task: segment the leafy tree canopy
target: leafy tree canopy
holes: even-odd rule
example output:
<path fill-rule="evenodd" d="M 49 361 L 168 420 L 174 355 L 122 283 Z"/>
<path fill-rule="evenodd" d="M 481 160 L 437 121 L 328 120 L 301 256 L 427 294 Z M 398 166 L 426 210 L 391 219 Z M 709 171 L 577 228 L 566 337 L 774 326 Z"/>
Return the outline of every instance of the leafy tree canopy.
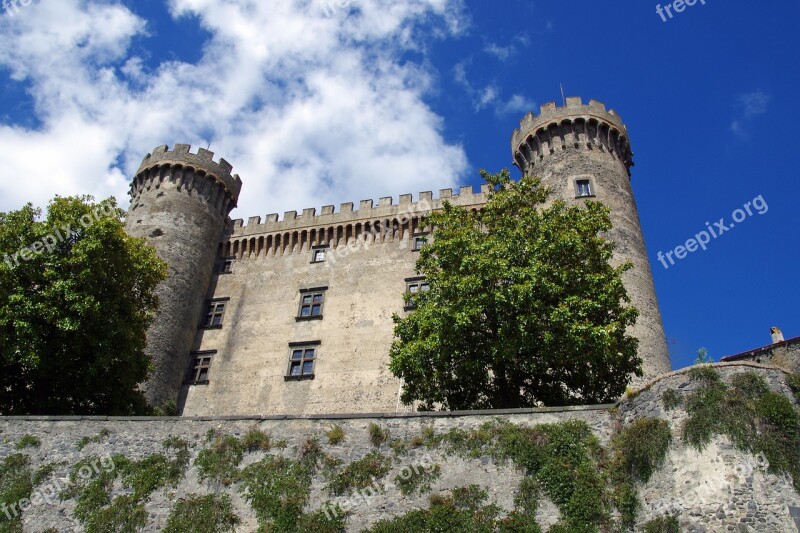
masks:
<path fill-rule="evenodd" d="M 41 211 L 29 204 L 16 211 L 0 214 L 0 364 L 0 414 L 92 414 L 115 415 L 146 413 L 149 409 L 136 385 L 147 378 L 152 361 L 144 354 L 145 334 L 157 306 L 156 285 L 166 277 L 166 265 L 143 240 L 129 237 L 123 229 L 123 212 L 112 198 L 96 204 L 91 197 L 57 197 L 50 202 L 45 219 L 41 219 Z"/>
<path fill-rule="evenodd" d="M 416 309 L 406 317 L 395 316 L 395 339 L 390 352 L 392 373 L 406 381 L 401 399 L 406 403 L 421 402 L 420 409 L 468 409 L 529 407 L 541 402 L 547 405 L 591 404 L 611 401 L 621 396 L 632 375 L 642 376 L 641 361 L 637 354 L 638 341 L 625 333 L 639 314 L 631 305 L 620 276 L 633 265 L 610 266 L 614 244 L 603 235 L 611 229 L 610 210 L 599 202 L 588 201 L 581 206 L 569 206 L 560 199 L 546 205 L 548 193 L 537 178 L 525 177 L 514 183 L 506 169 L 498 174 L 480 173 L 493 189 L 483 210 L 476 213 L 447 203 L 427 220 L 434 238 L 422 248 L 416 267 L 429 283 L 430 290 L 406 296 Z"/>

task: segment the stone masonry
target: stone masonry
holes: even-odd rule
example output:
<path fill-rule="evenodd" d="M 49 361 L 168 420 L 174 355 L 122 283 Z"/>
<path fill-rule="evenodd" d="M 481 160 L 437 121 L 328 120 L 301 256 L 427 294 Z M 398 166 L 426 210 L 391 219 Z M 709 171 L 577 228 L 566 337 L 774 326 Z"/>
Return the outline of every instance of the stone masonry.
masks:
<path fill-rule="evenodd" d="M 175 398 L 183 415 L 304 414 L 360 412 L 401 412 L 409 409 L 398 402 L 402 384 L 388 370 L 388 352 L 393 336 L 392 314 L 405 314 L 404 292 L 422 287 L 414 271 L 418 248 L 425 238 L 424 217 L 447 201 L 474 211 L 485 205 L 488 190 L 474 191 L 472 187 L 441 190 L 436 198 L 431 192 L 401 195 L 397 203 L 390 197 L 340 205 L 306 209 L 265 216 L 225 222 L 225 217 L 236 202 L 242 183 L 224 160 L 214 164 L 211 152 L 190 153 L 187 145 L 178 145 L 172 152 L 161 146 L 145 159 L 134 181 L 128 229 L 133 235 L 145 237 L 170 264 L 170 277 L 159 290 L 162 309 L 148 336 L 148 349 L 157 369 L 146 389 L 150 400 L 159 406 Z M 615 261 L 631 260 L 635 268 L 624 276 L 625 285 L 641 315 L 630 333 L 639 339 L 645 381 L 671 369 L 659 310 L 630 181 L 632 155 L 625 127 L 618 115 L 595 100 L 584 106 L 578 98 L 569 98 L 564 108 L 547 103 L 538 115 L 527 114 L 512 139 L 513 159 L 523 172 L 536 175 L 559 197 L 575 203 L 598 198 L 611 208 L 614 227 L 609 236 L 617 242 Z"/>
<path fill-rule="evenodd" d="M 314 477 L 306 511 L 320 509 L 327 500 L 350 508 L 346 531 L 355 532 L 384 519 L 427 506 L 430 494 L 445 494 L 453 488 L 477 483 L 489 493 L 490 500 L 509 512 L 523 475 L 512 464 L 497 462 L 490 457 L 465 458 L 434 448 L 416 448 L 397 456 L 386 443 L 376 447 L 370 443 L 368 427 L 373 422 L 388 430 L 392 439 L 412 440 L 428 428 L 440 434 L 454 428 L 473 429 L 488 421 L 499 419 L 525 426 L 583 420 L 604 445 L 615 431 L 644 416 L 667 420 L 674 436 L 665 461 L 648 483 L 636 486 L 642 503 L 636 531 L 648 520 L 669 514 L 679 517 L 681 532 L 798 532 L 800 498 L 789 479 L 769 473 L 763 460 L 735 449 L 726 438 L 716 437 L 701 453 L 681 442 L 680 428 L 686 414 L 683 408 L 666 410 L 662 400 L 663 391 L 672 390 L 683 396 L 691 393 L 697 385 L 684 371 L 671 373 L 651 382 L 638 393 L 620 401 L 617 406 L 528 409 L 502 411 L 282 416 L 122 418 L 100 417 L 0 417 L 0 461 L 17 452 L 29 456 L 34 470 L 43 464 L 55 464 L 55 470 L 37 490 L 46 495 L 22 514 L 24 532 L 41 532 L 51 527 L 58 531 L 83 531 L 74 514 L 76 500 L 45 496 L 64 484 L 71 467 L 83 459 L 121 454 L 133 461 L 164 450 L 162 440 L 175 436 L 189 441 L 190 459 L 188 469 L 177 486 L 159 489 L 146 501 L 147 524 L 143 531 L 161 531 L 176 501 L 192 494 L 229 493 L 241 522 L 236 531 L 256 531 L 256 516 L 236 485 L 227 486 L 200 480 L 194 460 L 208 446 L 207 431 L 240 437 L 253 427 L 267 433 L 274 443 L 285 439 L 286 446 L 246 454 L 242 468 L 272 454 L 295 459 L 308 438 L 318 438 L 323 451 L 347 463 L 376 451 L 393 458 L 391 470 L 380 482 L 383 488 L 367 498 L 331 497 L 321 476 Z M 403 496 L 393 480 L 412 464 L 440 464 L 441 473 L 428 494 Z M 782 369 L 747 362 L 714 365 L 725 382 L 740 372 L 756 372 L 763 375 L 772 391 L 788 396 L 797 405 L 786 384 L 788 374 Z M 545 529 L 559 520 L 559 509 L 545 498 L 540 502 L 537 521 Z M 336 423 L 344 430 L 344 441 L 330 445 L 325 434 Z M 38 437 L 41 445 L 19 451 L 15 446 L 26 436 Z M 113 489 L 113 497 L 126 492 L 118 482 Z M 81 449 L 76 445 L 83 437 L 91 440 Z"/>

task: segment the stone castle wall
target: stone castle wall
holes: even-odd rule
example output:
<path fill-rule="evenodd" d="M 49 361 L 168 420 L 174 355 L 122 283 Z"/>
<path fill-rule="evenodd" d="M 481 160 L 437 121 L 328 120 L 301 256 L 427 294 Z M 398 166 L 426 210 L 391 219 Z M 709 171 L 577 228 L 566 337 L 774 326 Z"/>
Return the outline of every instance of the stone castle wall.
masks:
<path fill-rule="evenodd" d="M 229 493 L 241 522 L 237 531 L 256 531 L 256 516 L 235 485 L 228 486 L 199 480 L 195 458 L 210 445 L 205 436 L 211 429 L 219 435 L 241 436 L 254 427 L 268 434 L 274 443 L 285 439 L 285 447 L 246 454 L 241 468 L 271 454 L 295 459 L 307 439 L 318 438 L 323 452 L 348 463 L 376 450 L 392 459 L 390 472 L 374 484 L 384 489 L 355 496 L 331 496 L 326 489 L 326 479 L 314 476 L 307 511 L 321 509 L 328 500 L 350 510 L 346 531 L 359 531 L 379 520 L 427 506 L 431 494 L 445 494 L 455 487 L 477 484 L 487 490 L 490 500 L 509 512 L 523 474 L 509 463 L 499 463 L 490 457 L 462 457 L 434 447 L 410 449 L 406 454 L 396 455 L 386 443 L 376 447 L 371 444 L 368 426 L 374 423 L 389 431 L 389 440 L 410 441 L 432 428 L 437 435 L 455 428 L 470 430 L 497 419 L 525 426 L 583 420 L 604 445 L 616 430 L 643 416 L 667 420 L 674 436 L 665 463 L 646 484 L 637 486 L 642 505 L 638 524 L 666 514 L 678 515 L 682 531 L 798 532 L 794 516 L 800 516 L 800 499 L 790 480 L 769 473 L 760 459 L 736 450 L 726 438 L 716 437 L 702 453 L 681 443 L 680 426 L 686 415 L 682 408 L 666 411 L 661 394 L 670 389 L 685 397 L 697 386 L 683 371 L 663 376 L 618 405 L 559 409 L 555 408 L 506 411 L 423 413 L 376 415 L 149 418 L 65 417 L 0 418 L 0 460 L 20 451 L 14 448 L 26 435 L 40 438 L 40 446 L 23 450 L 35 467 L 50 463 L 56 465 L 53 473 L 37 490 L 46 495 L 54 491 L 53 486 L 64 483 L 70 468 L 82 459 L 95 457 L 104 466 L 113 454 L 121 454 L 130 459 L 141 459 L 153 453 L 163 453 L 162 440 L 176 436 L 189 441 L 189 467 L 177 486 L 156 490 L 145 504 L 147 524 L 143 531 L 161 531 L 177 501 L 192 494 Z M 82 530 L 74 515 L 76 500 L 40 497 L 34 506 L 26 503 L 23 521 L 25 532 Z M 438 464 L 442 475 L 434 481 L 429 494 L 403 496 L 394 480 L 412 467 Z M 787 374 L 780 369 L 749 363 L 715 365 L 725 381 L 738 372 L 755 371 L 764 376 L 772 390 L 793 398 L 785 382 Z M 536 520 L 545 528 L 559 520 L 559 508 L 543 498 Z M 336 423 L 344 430 L 344 442 L 329 445 L 325 434 Z M 112 495 L 126 494 L 125 488 L 116 482 Z M 90 440 L 80 451 L 76 443 L 85 438 Z M 15 502 L 0 502 L 8 507 Z"/>
<path fill-rule="evenodd" d="M 614 258 L 616 264 L 631 260 L 633 268 L 623 274 L 623 280 L 632 304 L 639 310 L 639 317 L 628 333 L 639 340 L 639 353 L 643 360 L 644 377 L 634 383 L 639 383 L 671 370 L 670 359 L 648 257 L 630 177 L 633 158 L 627 130 L 618 114 L 594 99 L 584 106 L 580 98 L 567 98 L 564 107 L 557 107 L 553 102 L 542 106 L 538 115 L 527 114 L 512 137 L 512 148 L 515 163 L 523 173 L 540 178 L 545 186 L 551 189 L 554 197 L 575 205 L 587 199 L 600 201 L 611 209 L 610 217 L 613 224 L 608 236 L 616 243 Z M 589 181 L 591 195 L 579 198 L 576 182 L 580 180 Z"/>

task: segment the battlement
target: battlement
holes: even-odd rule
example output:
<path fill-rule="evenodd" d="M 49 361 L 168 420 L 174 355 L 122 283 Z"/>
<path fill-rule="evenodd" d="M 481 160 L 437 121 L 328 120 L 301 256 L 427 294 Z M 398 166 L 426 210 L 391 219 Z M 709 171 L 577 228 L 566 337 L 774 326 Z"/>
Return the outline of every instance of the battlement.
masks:
<path fill-rule="evenodd" d="M 395 203 L 393 197 L 380 197 L 376 205 L 373 199 L 360 200 L 357 210 L 354 202 L 341 203 L 338 212 L 334 205 L 323 206 L 319 215 L 316 208 L 303 209 L 301 215 L 296 211 L 286 211 L 282 219 L 276 214 L 267 214 L 263 223 L 260 216 L 249 217 L 246 226 L 243 219 L 234 219 L 233 236 L 252 235 L 320 226 L 332 226 L 360 221 L 367 221 L 418 217 L 442 208 L 444 200 L 452 204 L 467 207 L 480 207 L 486 203 L 491 186 L 485 183 L 477 193 L 472 186 L 461 186 L 455 193 L 453 189 L 441 189 L 436 199 L 431 191 L 420 192 L 415 203 L 412 194 L 399 195 L 399 202 Z"/>
<path fill-rule="evenodd" d="M 627 129 L 620 116 L 613 110 L 607 110 L 603 103 L 593 100 L 585 105 L 579 97 L 569 97 L 564 106 L 558 106 L 553 102 L 542 105 L 539 114 L 529 113 L 522 118 L 519 128 L 512 133 L 511 146 L 515 165 L 524 172 L 530 171 L 547 156 L 569 149 L 596 149 L 606 152 L 619 159 L 625 166 L 629 173 L 633 163 L 633 156 L 628 138 Z"/>
<path fill-rule="evenodd" d="M 214 177 L 227 191 L 235 204 L 242 187 L 242 179 L 237 175 L 232 175 L 233 166 L 222 157 L 217 163 L 213 159 L 215 153 L 199 147 L 197 154 L 191 153 L 191 145 L 185 144 L 176 144 L 171 152 L 167 145 L 159 146 L 145 156 L 136 174 L 137 176 L 150 169 L 163 166 L 180 166 L 194 169 Z"/>
<path fill-rule="evenodd" d="M 566 120 L 583 119 L 588 120 L 592 118 L 602 120 L 617 128 L 622 133 L 627 134 L 627 129 L 621 118 L 613 109 L 607 110 L 605 105 L 601 102 L 591 99 L 588 104 L 583 104 L 581 97 L 567 97 L 565 106 L 558 106 L 554 101 L 541 105 L 539 114 L 530 112 L 521 119 L 519 129 L 515 130 L 512 136 L 512 145 L 517 146 L 530 133 L 540 128 L 546 129 L 552 125 L 557 125 Z"/>

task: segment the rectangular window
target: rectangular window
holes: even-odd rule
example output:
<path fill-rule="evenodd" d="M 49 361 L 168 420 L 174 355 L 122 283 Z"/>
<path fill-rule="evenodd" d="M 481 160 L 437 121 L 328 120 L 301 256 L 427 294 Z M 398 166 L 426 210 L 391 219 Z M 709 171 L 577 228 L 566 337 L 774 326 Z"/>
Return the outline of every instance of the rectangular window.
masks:
<path fill-rule="evenodd" d="M 413 236 L 412 251 L 417 251 L 421 250 L 423 246 L 427 243 L 427 234 L 418 234 Z"/>
<path fill-rule="evenodd" d="M 307 289 L 300 290 L 300 304 L 297 317 L 297 320 L 305 320 L 322 319 L 323 315 L 323 309 L 326 287 L 321 288 Z"/>
<path fill-rule="evenodd" d="M 321 248 L 316 248 L 312 249 L 312 263 L 317 263 L 324 262 L 326 258 L 327 252 L 327 247 L 323 247 Z"/>
<path fill-rule="evenodd" d="M 216 349 L 211 351 L 195 352 L 192 353 L 192 364 L 189 370 L 189 374 L 187 378 L 187 383 L 192 384 L 207 384 L 209 381 L 209 373 L 213 355 L 216 353 Z"/>
<path fill-rule="evenodd" d="M 406 280 L 406 302 L 404 310 L 408 311 L 416 308 L 416 298 L 419 293 L 426 292 L 430 289 L 429 283 L 423 278 L 410 278 Z"/>
<path fill-rule="evenodd" d="M 228 299 L 221 299 L 213 300 L 209 302 L 207 310 L 202 327 L 209 329 L 217 329 L 222 327 L 223 321 Z"/>
<path fill-rule="evenodd" d="M 294 380 L 313 379 L 315 363 L 318 356 L 318 351 L 320 342 L 318 341 L 303 343 L 290 343 L 290 358 L 288 371 L 285 380 Z"/>
<path fill-rule="evenodd" d="M 575 181 L 576 191 L 576 197 L 588 197 L 594 195 L 592 190 L 591 183 L 589 179 L 581 179 Z"/>
<path fill-rule="evenodd" d="M 220 274 L 231 274 L 233 271 L 233 266 L 234 258 L 232 257 L 226 257 L 225 259 L 224 257 L 220 266 Z"/>

